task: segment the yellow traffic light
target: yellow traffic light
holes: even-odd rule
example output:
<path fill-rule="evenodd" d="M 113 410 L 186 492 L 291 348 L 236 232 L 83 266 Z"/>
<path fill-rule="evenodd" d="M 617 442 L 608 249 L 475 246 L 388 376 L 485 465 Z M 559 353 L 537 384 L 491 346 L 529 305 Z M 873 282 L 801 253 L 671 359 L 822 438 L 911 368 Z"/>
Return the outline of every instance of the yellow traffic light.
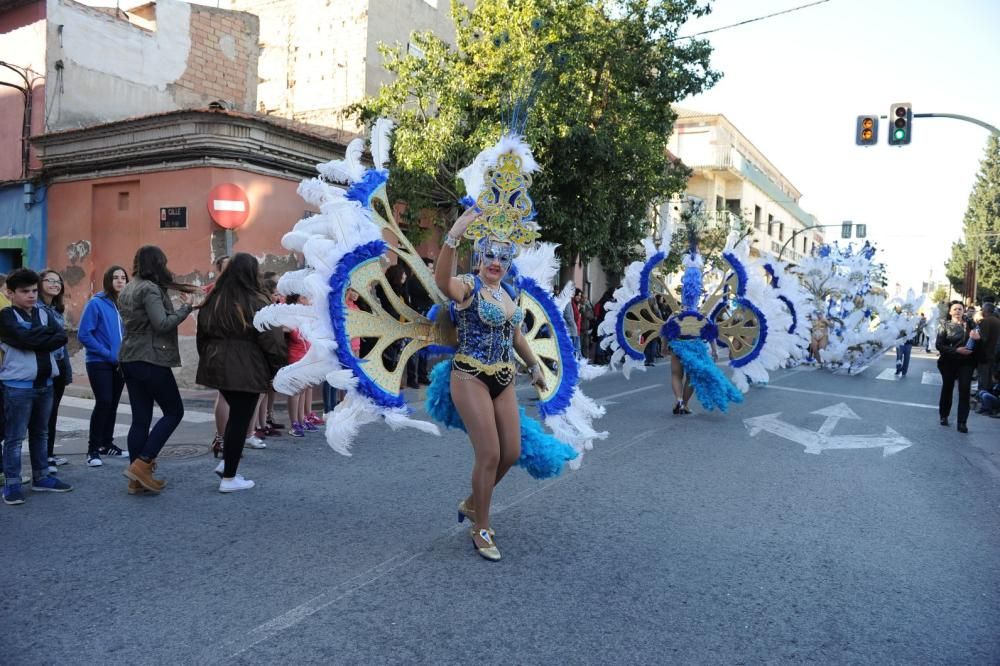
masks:
<path fill-rule="evenodd" d="M 877 144 L 878 122 L 878 115 L 862 115 L 857 117 L 856 132 L 856 144 L 862 146 L 870 146 Z"/>

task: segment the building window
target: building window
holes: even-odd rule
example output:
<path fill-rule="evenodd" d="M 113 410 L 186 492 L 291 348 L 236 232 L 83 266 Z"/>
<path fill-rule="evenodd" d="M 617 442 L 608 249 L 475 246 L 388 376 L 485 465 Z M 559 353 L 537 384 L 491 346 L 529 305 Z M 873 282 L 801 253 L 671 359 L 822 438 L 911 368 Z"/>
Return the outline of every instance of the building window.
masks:
<path fill-rule="evenodd" d="M 779 242 L 784 240 L 784 228 L 785 226 L 783 222 L 779 222 L 778 225 L 778 238 Z"/>
<path fill-rule="evenodd" d="M 762 226 L 762 209 L 758 206 L 754 205 L 754 228 L 757 230 L 761 230 Z"/>
<path fill-rule="evenodd" d="M 808 239 L 804 236 L 803 235 L 802 242 L 802 252 L 805 253 L 807 249 L 807 247 Z"/>
<path fill-rule="evenodd" d="M 117 200 L 117 207 L 119 211 L 127 211 L 129 208 L 129 199 L 130 197 L 129 192 L 119 192 Z"/>
<path fill-rule="evenodd" d="M 718 212 L 724 210 L 724 203 L 722 197 L 716 196 L 715 201 L 715 210 Z"/>
<path fill-rule="evenodd" d="M 769 214 L 768 217 L 767 232 L 768 236 L 774 236 L 774 220 L 773 215 Z"/>

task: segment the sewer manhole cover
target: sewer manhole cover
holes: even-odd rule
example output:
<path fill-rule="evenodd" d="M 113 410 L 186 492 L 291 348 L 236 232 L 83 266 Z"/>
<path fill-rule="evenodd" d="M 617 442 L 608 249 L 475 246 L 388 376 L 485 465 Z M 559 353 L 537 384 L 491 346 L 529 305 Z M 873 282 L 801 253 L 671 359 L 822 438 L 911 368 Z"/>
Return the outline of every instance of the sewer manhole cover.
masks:
<path fill-rule="evenodd" d="M 208 447 L 193 445 L 176 445 L 172 446 L 167 446 L 160 450 L 159 458 L 181 459 L 197 457 L 207 454 L 209 450 Z"/>

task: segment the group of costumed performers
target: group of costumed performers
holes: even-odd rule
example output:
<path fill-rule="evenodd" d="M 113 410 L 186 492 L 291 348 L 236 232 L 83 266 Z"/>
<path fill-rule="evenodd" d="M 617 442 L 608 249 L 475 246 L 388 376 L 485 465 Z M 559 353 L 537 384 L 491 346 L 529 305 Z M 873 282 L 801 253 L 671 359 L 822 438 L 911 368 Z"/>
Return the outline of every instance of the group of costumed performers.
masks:
<path fill-rule="evenodd" d="M 553 244 L 537 242 L 539 227 L 528 190 L 536 164 L 529 147 L 518 135 L 507 135 L 482 153 L 461 174 L 466 186 L 468 208 L 453 225 L 437 258 L 434 276 L 395 223 L 385 192 L 391 121 L 379 120 L 372 129 L 371 150 L 374 168 L 365 169 L 361 162 L 364 142 L 358 138 L 349 145 L 345 159 L 318 165 L 319 177 L 302 182 L 298 193 L 320 213 L 300 221 L 281 241 L 286 248 L 304 254 L 306 268 L 285 274 L 278 282 L 279 293 L 306 295 L 306 303 L 271 305 L 254 317 L 257 328 L 280 326 L 297 330 L 312 346 L 303 359 L 282 369 L 274 379 L 275 390 L 289 394 L 325 380 L 346 394 L 326 422 L 325 439 L 335 451 L 347 455 L 361 425 L 381 420 L 393 429 L 411 427 L 438 434 L 436 425 L 416 418 L 404 400 L 401 387 L 408 359 L 419 353 L 451 356 L 433 367 L 426 402 L 427 411 L 438 423 L 468 432 L 475 453 L 471 494 L 458 503 L 458 520 L 471 519 L 471 539 L 478 554 L 491 561 L 501 559 L 489 515 L 493 488 L 515 463 L 539 480 L 556 476 L 567 466 L 578 468 L 584 452 L 608 433 L 595 431 L 592 423 L 604 410 L 579 390 L 578 383 L 603 371 L 577 360 L 552 287 L 559 265 Z M 426 289 L 435 305 L 427 312 L 417 312 L 389 287 L 384 271 L 394 259 Z M 538 394 L 539 423 L 518 406 L 514 388 L 520 360 Z M 474 244 L 473 274 L 454 276 L 455 250 L 464 237 Z M 356 302 L 350 308 L 345 302 L 349 289 Z"/>
<path fill-rule="evenodd" d="M 694 394 L 705 409 L 726 411 L 730 403 L 739 403 L 751 383 L 767 383 L 770 372 L 793 357 L 802 355 L 809 338 L 808 319 L 803 314 L 804 296 L 786 276 L 784 265 L 750 258 L 748 242 L 731 232 L 717 268 L 707 271 L 698 249 L 699 217 L 695 202 L 687 200 L 683 217 L 689 242 L 681 261 L 683 268 L 679 301 L 654 271 L 668 258 L 673 230 L 668 227 L 659 246 L 649 237 L 644 242 L 647 260 L 634 262 L 626 270 L 624 280 L 605 308 L 606 313 L 598 329 L 603 349 L 612 349 L 611 366 L 621 366 L 626 378 L 632 369 L 644 367 L 644 348 L 659 336 L 666 340 L 670 356 L 675 415 L 690 414 L 689 399 Z M 716 365 L 718 345 L 728 349 L 727 365 L 732 372 L 731 380 Z M 717 284 L 709 295 L 704 286 L 705 278 L 717 277 Z M 654 304 L 657 294 L 666 302 L 669 313 L 658 309 Z"/>

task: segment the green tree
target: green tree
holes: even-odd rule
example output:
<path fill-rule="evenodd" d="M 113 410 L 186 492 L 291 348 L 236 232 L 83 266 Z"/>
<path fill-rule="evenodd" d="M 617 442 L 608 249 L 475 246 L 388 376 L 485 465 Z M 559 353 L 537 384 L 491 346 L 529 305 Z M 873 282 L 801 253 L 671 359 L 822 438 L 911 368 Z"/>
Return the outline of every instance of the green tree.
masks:
<path fill-rule="evenodd" d="M 499 137 L 517 100 L 534 91 L 526 135 L 543 170 L 536 174 L 530 191 L 542 222 L 544 240 L 559 243 L 563 264 L 597 256 L 609 273 L 618 273 L 633 259 L 646 227 L 647 212 L 654 201 L 684 190 L 689 171 L 668 159 L 666 145 L 676 117 L 670 103 L 710 87 L 720 76 L 709 67 L 710 46 L 703 40 L 677 40 L 678 30 L 689 18 L 706 14 L 709 8 L 698 0 L 481 0 L 471 9 L 453 0 L 452 11 L 457 33 L 457 49 L 429 33 L 415 33 L 410 40 L 423 55 L 410 54 L 400 46 L 380 46 L 386 68 L 396 76 L 377 95 L 348 110 L 367 120 L 384 115 L 396 119 L 390 197 L 407 202 L 410 211 L 428 207 L 438 209 L 441 220 L 452 220 L 463 192 L 456 173 Z"/>
<path fill-rule="evenodd" d="M 952 253 L 946 264 L 946 275 L 956 290 L 964 292 L 965 269 L 968 262 L 975 259 L 977 270 L 977 294 L 981 300 L 995 299 L 1000 293 L 1000 136 L 991 135 L 970 197 L 963 224 L 963 241 L 952 244 Z"/>

